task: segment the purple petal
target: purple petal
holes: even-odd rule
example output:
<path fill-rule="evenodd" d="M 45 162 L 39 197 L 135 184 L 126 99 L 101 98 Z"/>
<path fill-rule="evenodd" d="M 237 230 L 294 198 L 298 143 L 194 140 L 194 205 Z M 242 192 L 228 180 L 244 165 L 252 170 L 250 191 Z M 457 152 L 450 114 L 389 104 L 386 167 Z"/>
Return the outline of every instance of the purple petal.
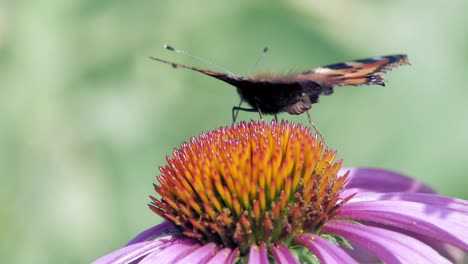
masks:
<path fill-rule="evenodd" d="M 195 243 L 192 245 L 178 244 L 174 244 L 163 247 L 153 252 L 144 258 L 138 263 L 142 264 L 147 263 L 161 263 L 159 264 L 179 262 L 177 261 L 184 257 L 189 253 L 194 251 L 201 247 L 200 244 Z"/>
<path fill-rule="evenodd" d="M 351 203 L 365 201 L 381 201 L 386 200 L 409 201 L 439 207 L 441 207 L 458 211 L 468 213 L 468 201 L 451 197 L 446 197 L 434 194 L 412 193 L 369 193 L 364 196 L 358 198 L 354 198 L 347 203 Z"/>
<path fill-rule="evenodd" d="M 239 256 L 240 255 L 239 250 L 239 248 L 235 248 L 231 253 L 228 258 L 226 262 L 224 263 L 235 263 L 235 262 Z"/>
<path fill-rule="evenodd" d="M 339 175 L 342 175 L 348 171 L 350 171 L 349 177 L 350 181 L 345 188 L 350 189 L 356 188 L 373 192 L 387 193 L 388 192 L 405 192 L 428 193 L 435 193 L 431 188 L 419 181 L 395 172 L 381 169 L 367 168 L 343 168 L 339 171 Z"/>
<path fill-rule="evenodd" d="M 188 254 L 187 254 L 182 258 L 177 260 L 177 262 L 182 263 L 205 263 L 209 260 L 221 250 L 222 249 L 215 244 L 213 243 L 208 243 Z"/>
<path fill-rule="evenodd" d="M 285 245 L 281 242 L 280 242 L 276 245 L 272 245 L 269 247 L 271 251 L 276 262 L 276 263 L 281 264 L 297 264 L 301 263 L 299 261 Z"/>
<path fill-rule="evenodd" d="M 442 243 L 434 241 L 434 240 L 426 242 L 427 241 L 422 240 L 423 242 L 427 244 L 433 248 L 443 256 L 448 259 L 453 263 L 468 263 L 468 253 L 465 251 L 461 249 L 447 243 Z"/>
<path fill-rule="evenodd" d="M 449 244 L 441 242 L 432 238 L 427 237 L 419 234 L 398 228 L 387 226 L 389 225 L 378 224 L 371 222 L 366 222 L 363 224 L 386 229 L 398 232 L 412 237 L 428 245 L 435 250 L 444 257 L 448 259 L 451 263 L 467 263 L 468 258 L 468 254 L 463 250 Z M 360 263 L 381 263 L 375 256 L 365 249 L 358 245 L 349 241 L 348 242 L 352 245 L 352 249 L 349 249 L 342 246 L 342 248 L 356 260 Z"/>
<path fill-rule="evenodd" d="M 190 247 L 195 243 L 191 240 L 184 239 L 168 236 L 169 237 L 164 237 L 150 241 L 142 242 L 124 247 L 120 249 L 102 257 L 98 259 L 93 262 L 95 264 L 101 264 L 110 263 L 114 264 L 123 263 L 129 263 L 140 258 L 145 256 L 151 253 L 168 247 L 172 245 L 181 245 L 186 247 Z"/>
<path fill-rule="evenodd" d="M 91 263 L 95 264 L 128 263 L 148 254 L 157 249 L 162 243 L 158 243 L 158 241 L 147 241 L 125 247 L 113 252 L 98 259 Z"/>
<path fill-rule="evenodd" d="M 330 221 L 323 227 L 322 231 L 327 233 L 339 235 L 357 244 L 373 253 L 385 263 L 437 263 L 441 264 L 450 262 L 439 254 L 429 246 L 414 238 L 395 232 L 375 227 L 353 224 L 346 222 Z"/>
<path fill-rule="evenodd" d="M 208 264 L 228 263 L 235 263 L 232 261 L 228 262 L 228 260 L 232 252 L 232 249 L 226 248 L 224 248 L 216 253 L 207 263 Z"/>
<path fill-rule="evenodd" d="M 453 263 L 466 263 L 468 256 L 466 252 L 461 249 L 447 243 L 442 242 L 434 238 L 432 238 L 410 231 L 406 230 L 393 226 L 389 226 L 389 225 L 366 221 L 360 221 L 362 224 L 394 231 L 414 238 L 428 245 L 435 250 L 444 257 L 448 259 Z M 354 243 L 352 247 L 355 247 Z"/>
<path fill-rule="evenodd" d="M 364 248 L 350 241 L 347 242 L 352 246 L 352 248 L 348 248 L 342 245 L 339 247 L 346 251 L 346 253 L 350 255 L 353 259 L 359 263 L 382 263 L 376 256 Z"/>
<path fill-rule="evenodd" d="M 256 245 L 252 245 L 250 248 L 248 263 L 251 264 L 269 264 L 268 256 L 266 248 L 266 246 L 262 243 L 261 242 L 260 246 Z"/>
<path fill-rule="evenodd" d="M 317 256 L 321 263 L 357 263 L 352 257 L 339 247 L 324 239 L 317 235 L 307 233 L 299 235 L 294 238 L 294 242 L 302 245 L 308 248 L 311 252 Z"/>
<path fill-rule="evenodd" d="M 367 201 L 349 202 L 342 207 L 336 217 L 357 220 L 361 220 L 384 224 L 407 230 L 445 242 L 454 245 L 463 249 L 468 250 L 468 214 L 462 211 L 451 209 L 449 204 L 442 206 L 436 206 L 409 201 L 393 200 L 386 200 L 380 201 Z M 432 200 L 431 203 L 435 203 L 439 200 Z"/>
<path fill-rule="evenodd" d="M 164 222 L 158 225 L 152 227 L 144 231 L 138 235 L 126 244 L 126 246 L 137 243 L 145 241 L 163 234 L 168 234 L 177 232 L 176 228 L 170 223 L 166 221 L 164 221 Z"/>
<path fill-rule="evenodd" d="M 451 261 L 453 263 L 467 263 L 467 253 L 461 249 L 447 243 L 441 242 L 432 238 L 429 238 L 425 236 L 411 232 L 399 229 L 391 229 L 404 234 L 408 235 L 417 239 L 431 247 L 444 257 Z M 383 228 L 389 228 L 387 226 Z"/>

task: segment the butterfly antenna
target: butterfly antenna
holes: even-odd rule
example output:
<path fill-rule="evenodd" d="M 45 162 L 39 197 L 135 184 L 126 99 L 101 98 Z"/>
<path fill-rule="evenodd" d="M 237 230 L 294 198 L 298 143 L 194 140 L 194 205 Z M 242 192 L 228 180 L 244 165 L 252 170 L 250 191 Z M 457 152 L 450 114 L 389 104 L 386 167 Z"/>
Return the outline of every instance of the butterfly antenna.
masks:
<path fill-rule="evenodd" d="M 172 51 L 176 53 L 184 55 L 196 60 L 200 61 L 204 63 L 212 66 L 226 73 L 232 75 L 236 75 L 233 73 L 221 66 L 206 59 L 196 56 L 184 51 L 177 49 L 172 46 L 168 45 L 164 45 L 164 48 L 168 50 Z"/>
<path fill-rule="evenodd" d="M 313 122 L 311 117 L 309 113 L 309 111 L 306 111 L 309 121 L 309 122 L 311 126 L 319 136 L 322 140 L 327 148 L 329 147 L 325 139 L 318 129 Z"/>
<path fill-rule="evenodd" d="M 253 66 L 251 70 L 252 73 L 258 66 L 265 56 L 268 51 L 268 47 L 264 47 L 260 55 L 257 59 L 257 60 Z"/>

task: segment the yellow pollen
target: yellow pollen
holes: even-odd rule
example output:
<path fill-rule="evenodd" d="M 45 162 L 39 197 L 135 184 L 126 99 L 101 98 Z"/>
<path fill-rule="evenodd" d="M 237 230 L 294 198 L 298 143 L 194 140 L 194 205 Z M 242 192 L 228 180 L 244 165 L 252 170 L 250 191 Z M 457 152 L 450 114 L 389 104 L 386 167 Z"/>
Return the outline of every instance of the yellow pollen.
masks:
<path fill-rule="evenodd" d="M 240 254 L 245 254 L 252 244 L 264 243 L 268 247 L 280 241 L 290 241 L 293 236 L 308 231 L 316 232 L 328 219 L 333 217 L 341 205 L 347 202 L 346 198 L 340 200 L 339 194 L 347 181 L 348 173 L 339 178 L 338 174 L 342 161 L 335 162 L 336 152 L 324 148 L 323 144 L 309 129 L 302 126 L 286 122 L 268 124 L 262 121 L 248 123 L 244 122 L 205 133 L 174 150 L 172 156 L 167 158 L 167 165 L 160 168 L 160 175 L 154 188 L 161 198 L 151 197 L 150 209 L 174 224 L 185 235 L 203 242 L 214 242 L 230 248 L 239 247 Z"/>

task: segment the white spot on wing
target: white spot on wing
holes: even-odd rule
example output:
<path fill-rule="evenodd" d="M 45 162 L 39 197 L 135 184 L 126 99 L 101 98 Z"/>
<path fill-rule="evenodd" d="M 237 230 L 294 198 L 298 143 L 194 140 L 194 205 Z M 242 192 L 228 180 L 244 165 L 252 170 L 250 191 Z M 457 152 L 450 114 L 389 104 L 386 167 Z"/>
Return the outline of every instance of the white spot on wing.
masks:
<path fill-rule="evenodd" d="M 327 68 L 316 68 L 315 70 L 314 68 L 314 73 L 328 73 L 334 70 Z"/>

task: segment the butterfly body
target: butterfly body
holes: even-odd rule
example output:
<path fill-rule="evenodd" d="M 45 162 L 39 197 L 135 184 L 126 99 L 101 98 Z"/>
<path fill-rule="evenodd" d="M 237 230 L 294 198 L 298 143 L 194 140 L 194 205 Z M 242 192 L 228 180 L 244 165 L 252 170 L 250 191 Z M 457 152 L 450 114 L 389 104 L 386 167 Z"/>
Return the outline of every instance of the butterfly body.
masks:
<path fill-rule="evenodd" d="M 380 75 L 395 67 L 401 65 L 409 64 L 406 55 L 390 55 L 333 64 L 298 73 L 281 76 L 266 73 L 262 74 L 256 74 L 249 77 L 245 77 L 227 73 L 222 73 L 188 66 L 171 62 L 156 58 L 153 59 L 169 64 L 176 68 L 180 67 L 190 69 L 213 77 L 223 81 L 236 87 L 240 97 L 252 107 L 252 110 L 267 114 L 276 114 L 281 112 L 285 112 L 295 115 L 303 113 L 311 108 L 313 103 L 317 103 L 320 95 L 329 95 L 333 93 L 333 88 L 337 86 L 351 85 L 355 86 L 359 85 L 370 84 L 384 85 L 384 78 Z"/>

